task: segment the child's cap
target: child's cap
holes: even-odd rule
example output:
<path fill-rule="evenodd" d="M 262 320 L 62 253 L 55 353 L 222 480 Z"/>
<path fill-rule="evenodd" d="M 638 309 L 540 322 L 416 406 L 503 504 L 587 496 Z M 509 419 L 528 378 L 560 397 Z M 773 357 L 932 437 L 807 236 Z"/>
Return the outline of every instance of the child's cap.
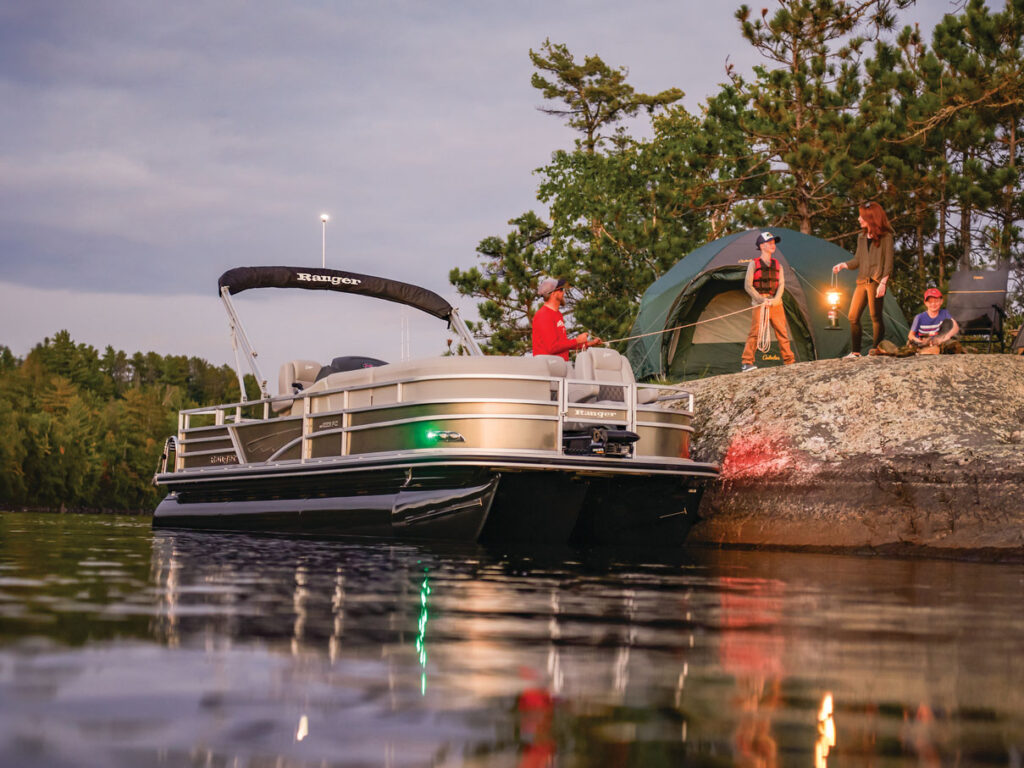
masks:
<path fill-rule="evenodd" d="M 933 287 L 926 290 L 924 294 L 924 300 L 927 300 L 931 298 L 937 298 L 942 299 L 942 293 L 938 289 Z"/>

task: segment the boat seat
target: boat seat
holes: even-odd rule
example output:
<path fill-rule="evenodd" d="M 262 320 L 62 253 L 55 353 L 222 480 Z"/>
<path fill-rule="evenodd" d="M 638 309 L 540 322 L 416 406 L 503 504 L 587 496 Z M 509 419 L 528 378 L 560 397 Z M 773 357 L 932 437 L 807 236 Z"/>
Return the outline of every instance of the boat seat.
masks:
<path fill-rule="evenodd" d="M 279 370 L 279 380 L 278 395 L 296 395 L 314 383 L 321 369 L 321 363 L 307 360 L 292 360 L 282 365 Z M 291 408 L 294 399 L 290 398 L 276 401 L 272 403 L 272 408 L 275 413 L 280 413 Z"/>
<path fill-rule="evenodd" d="M 332 374 L 388 365 L 386 361 L 375 358 L 363 356 L 342 356 L 333 358 L 330 364 L 323 366 L 316 377 L 316 382 Z"/>
<path fill-rule="evenodd" d="M 624 402 L 626 389 L 623 384 L 635 384 L 635 378 L 629 361 L 615 350 L 603 347 L 592 347 L 579 352 L 576 358 L 575 378 L 587 383 L 570 384 L 569 401 L 574 402 L 605 404 L 618 404 Z M 655 390 L 638 390 L 638 403 L 649 403 L 658 396 Z"/>
<path fill-rule="evenodd" d="M 569 384 L 569 401 L 598 407 L 609 406 L 620 412 L 626 401 L 627 385 L 636 383 L 629 361 L 611 348 L 593 347 L 582 351 L 576 356 L 575 378 L 579 382 Z M 572 455 L 599 455 L 632 456 L 635 449 L 634 445 L 639 438 L 637 433 L 626 429 L 623 422 L 599 423 L 565 421 L 563 425 L 562 440 L 563 452 Z M 645 401 L 648 393 L 644 391 Z"/>
<path fill-rule="evenodd" d="M 554 378 L 564 378 L 573 376 L 573 367 L 571 363 L 558 355 L 533 355 L 527 354 L 523 357 L 530 357 L 544 361 L 548 369 L 548 375 Z M 558 382 L 552 381 L 550 386 L 551 392 L 551 399 L 555 402 L 558 398 Z"/>
<path fill-rule="evenodd" d="M 534 359 L 542 360 L 547 365 L 549 376 L 562 378 L 572 374 L 573 368 L 572 364 L 558 355 L 530 355 L 528 354 L 523 357 L 531 357 Z"/>

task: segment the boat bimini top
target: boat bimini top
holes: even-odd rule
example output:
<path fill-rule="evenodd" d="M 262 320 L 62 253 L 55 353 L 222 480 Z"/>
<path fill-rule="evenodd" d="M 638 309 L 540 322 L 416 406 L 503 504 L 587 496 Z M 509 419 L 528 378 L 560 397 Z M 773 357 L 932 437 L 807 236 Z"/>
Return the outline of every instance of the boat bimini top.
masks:
<path fill-rule="evenodd" d="M 218 281 L 218 291 L 229 317 L 234 354 L 242 401 L 246 401 L 244 379 L 239 358 L 239 345 L 243 349 L 250 369 L 258 383 L 262 398 L 269 398 L 265 380 L 256 362 L 257 354 L 250 343 L 241 324 L 230 297 L 243 291 L 258 288 L 293 288 L 311 290 L 327 290 L 373 297 L 410 306 L 447 322 L 458 335 L 470 355 L 483 354 L 457 309 L 436 293 L 415 285 L 380 277 L 323 268 L 283 266 L 233 268 L 222 274 Z"/>

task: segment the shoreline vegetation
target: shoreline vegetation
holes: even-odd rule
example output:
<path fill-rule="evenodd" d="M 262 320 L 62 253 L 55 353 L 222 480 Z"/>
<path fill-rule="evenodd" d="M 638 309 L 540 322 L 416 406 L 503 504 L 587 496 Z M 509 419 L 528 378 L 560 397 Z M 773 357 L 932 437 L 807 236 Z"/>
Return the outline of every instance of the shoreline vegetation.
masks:
<path fill-rule="evenodd" d="M 109 346 L 101 353 L 87 344 L 76 344 L 64 329 L 33 348 L 21 361 L 5 345 L 0 347 L 0 509 L 37 509 L 150 513 L 164 493 L 150 483 L 166 438 L 176 432 L 178 410 L 217 402 L 231 402 L 240 399 L 236 373 L 227 365 L 217 367 L 199 358 L 138 352 L 130 356 Z"/>

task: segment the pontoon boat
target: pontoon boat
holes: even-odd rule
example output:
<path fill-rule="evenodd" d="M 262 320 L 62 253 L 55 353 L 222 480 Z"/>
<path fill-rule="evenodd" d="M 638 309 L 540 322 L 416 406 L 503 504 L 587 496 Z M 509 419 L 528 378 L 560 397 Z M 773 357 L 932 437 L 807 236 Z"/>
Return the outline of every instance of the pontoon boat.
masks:
<path fill-rule="evenodd" d="M 323 268 L 251 267 L 228 270 L 219 280 L 219 291 L 229 316 L 242 398 L 239 402 L 181 411 L 177 434 L 169 439 L 154 481 L 170 490 L 155 512 L 154 526 L 470 540 L 540 540 L 550 542 L 681 542 L 692 525 L 704 484 L 717 475 L 717 466 L 689 459 L 693 396 L 675 386 L 636 384 L 629 363 L 612 349 L 596 347 L 578 353 L 574 367 L 558 356 L 484 356 L 456 309 L 432 291 L 393 280 Z M 387 364 L 371 358 L 341 357 L 327 364 L 297 359 L 280 366 L 278 394 L 270 395 L 230 297 L 244 290 L 267 287 L 317 289 L 371 296 L 411 306 L 448 322 L 468 354 Z M 239 347 L 261 389 L 259 400 L 246 400 Z"/>

